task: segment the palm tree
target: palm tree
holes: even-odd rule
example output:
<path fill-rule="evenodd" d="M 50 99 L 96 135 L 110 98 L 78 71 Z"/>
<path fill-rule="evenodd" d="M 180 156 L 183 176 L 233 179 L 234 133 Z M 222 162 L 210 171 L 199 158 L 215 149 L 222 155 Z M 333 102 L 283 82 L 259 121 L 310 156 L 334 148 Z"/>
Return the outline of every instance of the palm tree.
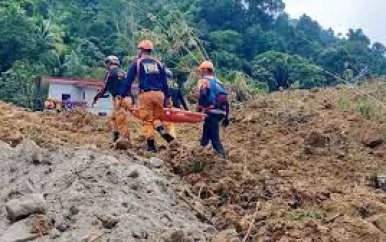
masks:
<path fill-rule="evenodd" d="M 49 46 L 49 48 L 53 49 L 59 53 L 63 52 L 65 50 L 65 46 L 63 42 L 63 38 L 65 34 L 63 29 L 64 28 L 54 23 L 50 20 L 43 19 L 42 15 L 37 17 L 35 17 L 35 20 L 37 28 L 37 33 L 38 39 L 44 43 Z"/>

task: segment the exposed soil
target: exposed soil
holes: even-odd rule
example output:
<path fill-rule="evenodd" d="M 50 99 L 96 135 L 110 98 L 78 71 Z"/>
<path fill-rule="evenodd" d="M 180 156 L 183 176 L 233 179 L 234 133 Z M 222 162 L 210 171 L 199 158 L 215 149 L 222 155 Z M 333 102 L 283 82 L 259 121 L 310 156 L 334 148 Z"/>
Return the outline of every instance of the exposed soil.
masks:
<path fill-rule="evenodd" d="M 298 91 L 277 93 L 248 104 L 233 112 L 232 125 L 224 131 L 223 139 L 229 152 L 229 161 L 226 166 L 216 159 L 210 151 L 196 148 L 186 148 L 179 154 L 165 154 L 164 159 L 169 161 L 173 171 L 182 176 L 192 185 L 192 190 L 213 217 L 216 227 L 220 229 L 235 227 L 242 238 L 248 230 L 252 220 L 255 225 L 250 233 L 253 241 L 385 241 L 383 230 L 368 222 L 372 216 L 379 215 L 385 216 L 386 194 L 375 188 L 374 180 L 376 175 L 386 171 L 385 146 L 380 146 L 374 149 L 366 148 L 362 141 L 369 137 L 381 137 L 385 127 L 382 123 L 368 120 L 358 115 L 356 110 L 343 111 L 338 106 L 338 101 L 344 91 L 352 104 L 357 94 L 352 90 L 327 89 L 316 92 Z M 183 129 L 183 138 L 193 136 L 193 131 Z M 185 139 L 183 143 L 193 147 L 196 140 Z"/>
<path fill-rule="evenodd" d="M 229 154 L 229 161 L 224 165 L 209 148 L 198 148 L 199 127 L 194 125 L 179 126 L 179 136 L 182 146 L 178 151 L 164 151 L 159 156 L 165 160 L 170 171 L 180 176 L 184 180 L 173 184 L 174 189 L 181 200 L 187 202 L 203 222 L 214 225 L 219 231 L 234 228 L 241 240 L 247 235 L 249 241 L 330 241 L 365 242 L 386 241 L 386 193 L 376 187 L 376 175 L 386 173 L 386 147 L 382 144 L 374 148 L 367 147 L 365 140 L 376 138 L 383 138 L 386 127 L 379 115 L 372 115 L 358 108 L 358 102 L 363 99 L 356 89 L 329 88 L 331 89 L 307 91 L 292 91 L 276 93 L 233 108 L 231 126 L 223 131 L 223 140 Z M 28 137 L 44 148 L 80 146 L 86 144 L 95 144 L 98 150 L 108 150 L 113 154 L 131 157 L 141 145 L 140 139 L 134 142 L 131 151 L 117 152 L 110 150 L 110 137 L 106 119 L 78 112 L 70 115 L 41 113 L 30 113 L 6 104 L 0 104 L 0 114 L 3 122 L 0 128 L 0 139 L 14 146 L 21 142 L 24 137 Z M 139 122 L 131 120 L 133 129 L 138 130 Z M 139 153 L 143 156 L 150 156 L 145 153 Z"/>

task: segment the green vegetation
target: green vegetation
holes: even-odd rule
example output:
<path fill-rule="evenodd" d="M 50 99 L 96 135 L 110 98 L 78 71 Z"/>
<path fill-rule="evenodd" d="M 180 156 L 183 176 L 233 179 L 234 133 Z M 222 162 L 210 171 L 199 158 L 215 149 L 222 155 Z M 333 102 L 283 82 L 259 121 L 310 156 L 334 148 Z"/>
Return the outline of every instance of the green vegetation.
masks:
<path fill-rule="evenodd" d="M 326 215 L 321 211 L 310 209 L 312 210 L 300 210 L 296 211 L 289 215 L 289 219 L 293 221 L 300 221 L 308 219 L 315 220 L 320 220 L 324 218 L 325 218 Z"/>
<path fill-rule="evenodd" d="M 338 101 L 338 104 L 339 108 L 343 110 L 344 111 L 348 111 L 350 108 L 350 103 L 349 99 L 345 96 L 341 96 Z"/>
<path fill-rule="evenodd" d="M 342 89 L 348 88 L 342 91 L 339 96 L 337 100 L 337 104 L 339 108 L 343 111 L 348 111 L 355 112 L 359 115 L 367 119 L 376 121 L 382 123 L 386 123 L 385 114 L 385 96 L 383 95 L 386 91 L 386 82 L 382 79 L 368 81 L 359 86 L 354 85 L 348 86 L 341 86 Z M 354 91 L 355 95 L 350 94 L 349 90 Z"/>
<path fill-rule="evenodd" d="M 203 162 L 198 160 L 199 161 L 195 161 L 192 166 L 192 172 L 195 173 L 200 173 L 204 171 L 204 164 Z"/>
<path fill-rule="evenodd" d="M 359 114 L 364 117 L 368 119 L 370 119 L 375 116 L 375 112 L 376 112 L 374 103 L 370 101 L 367 101 L 362 99 L 358 101 L 357 106 Z"/>
<path fill-rule="evenodd" d="M 194 69 L 201 60 L 208 58 L 212 59 L 217 67 L 217 73 L 228 81 L 236 82 L 234 78 L 241 76 L 233 73 L 241 73 L 250 87 L 257 93 L 263 90 L 275 91 L 282 87 L 310 88 L 338 84 L 338 77 L 356 76 L 366 65 L 374 76 L 386 75 L 386 47 L 376 42 L 372 44 L 362 30 L 349 30 L 347 36 L 338 36 L 330 29 L 323 29 L 318 23 L 307 16 L 303 16 L 299 19 L 291 19 L 285 12 L 284 3 L 280 0 L 182 0 L 178 1 L 122 0 L 10 0 L 0 2 L 0 68 L 0 99 L 13 102 L 26 107 L 34 107 L 37 98 L 41 95 L 35 91 L 34 78 L 43 75 L 102 78 L 103 74 L 103 57 L 114 53 L 124 60 L 126 65 L 136 54 L 136 44 L 140 39 L 149 38 L 156 44 L 158 57 L 177 73 L 182 82 L 194 77 Z"/>

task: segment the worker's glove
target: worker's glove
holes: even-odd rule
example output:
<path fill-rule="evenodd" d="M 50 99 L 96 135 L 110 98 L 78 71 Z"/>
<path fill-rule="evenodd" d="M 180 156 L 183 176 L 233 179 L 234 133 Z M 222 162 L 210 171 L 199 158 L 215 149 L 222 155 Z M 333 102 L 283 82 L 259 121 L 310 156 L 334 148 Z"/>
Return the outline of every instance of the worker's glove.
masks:
<path fill-rule="evenodd" d="M 97 102 L 98 101 L 94 99 L 91 105 L 91 107 L 95 107 L 94 106 Z"/>
<path fill-rule="evenodd" d="M 164 101 L 164 107 L 167 108 L 172 108 L 172 102 L 170 98 L 166 98 Z"/>
<path fill-rule="evenodd" d="M 173 107 L 173 103 L 171 99 L 168 99 L 167 102 L 167 106 L 168 108 L 172 108 Z"/>
<path fill-rule="evenodd" d="M 227 116 L 224 120 L 223 118 L 222 125 L 224 127 L 228 127 L 230 122 L 229 123 L 229 119 Z"/>

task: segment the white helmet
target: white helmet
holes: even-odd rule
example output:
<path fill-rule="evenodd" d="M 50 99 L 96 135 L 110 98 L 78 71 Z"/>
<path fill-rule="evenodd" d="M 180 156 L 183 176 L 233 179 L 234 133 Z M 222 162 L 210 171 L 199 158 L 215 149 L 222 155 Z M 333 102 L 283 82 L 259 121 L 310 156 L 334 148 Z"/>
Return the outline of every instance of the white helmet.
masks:
<path fill-rule="evenodd" d="M 114 64 L 119 65 L 120 63 L 119 58 L 116 56 L 111 55 L 109 56 L 105 59 L 105 64 L 108 65 Z"/>
<path fill-rule="evenodd" d="M 174 79 L 174 76 L 172 72 L 169 68 L 165 68 L 166 76 L 171 79 Z"/>

